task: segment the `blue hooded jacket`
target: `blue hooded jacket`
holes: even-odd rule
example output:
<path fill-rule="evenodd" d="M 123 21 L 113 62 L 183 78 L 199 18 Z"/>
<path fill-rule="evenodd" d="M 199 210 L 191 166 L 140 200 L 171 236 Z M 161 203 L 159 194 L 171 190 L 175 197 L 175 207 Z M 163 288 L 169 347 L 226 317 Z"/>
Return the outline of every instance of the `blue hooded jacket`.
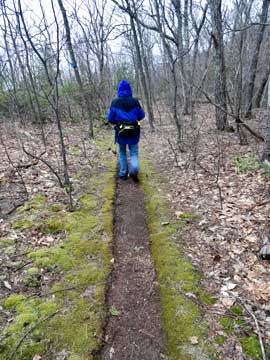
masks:
<path fill-rule="evenodd" d="M 137 122 L 143 119 L 145 116 L 144 110 L 142 109 L 138 99 L 132 97 L 132 90 L 130 84 L 127 80 L 122 80 L 118 87 L 118 97 L 112 101 L 110 109 L 108 115 L 108 121 L 113 124 L 120 125 L 123 121 L 128 122 Z M 132 138 L 126 138 L 124 139 L 116 133 L 116 142 L 120 144 L 136 144 L 139 142 L 140 134 Z"/>

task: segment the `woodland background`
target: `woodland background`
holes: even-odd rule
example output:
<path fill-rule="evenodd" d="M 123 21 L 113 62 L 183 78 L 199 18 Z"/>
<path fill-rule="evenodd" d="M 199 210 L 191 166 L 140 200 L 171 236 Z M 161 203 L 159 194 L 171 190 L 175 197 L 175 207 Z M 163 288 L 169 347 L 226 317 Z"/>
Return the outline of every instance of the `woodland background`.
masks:
<path fill-rule="evenodd" d="M 25 271 L 29 266 L 29 259 L 22 257 L 22 263 L 12 263 L 12 256 L 27 253 L 29 244 L 34 247 L 51 246 L 60 241 L 62 236 L 58 228 L 48 235 L 39 225 L 33 228 L 31 223 L 11 227 L 12 218 L 28 201 L 43 194 L 50 203 L 64 204 L 66 211 L 76 209 L 84 184 L 83 178 L 103 169 L 100 150 L 95 145 L 94 140 L 111 130 L 107 127 L 107 112 L 120 80 L 128 79 L 146 111 L 147 118 L 142 124 L 142 145 L 160 171 L 167 179 L 167 199 L 172 205 L 174 220 L 183 222 L 183 237 L 186 242 L 186 254 L 204 275 L 203 285 L 219 299 L 214 310 L 205 309 L 208 322 L 212 324 L 212 336 L 217 338 L 219 359 L 268 359 L 261 345 L 269 343 L 270 307 L 269 264 L 258 257 L 262 241 L 269 245 L 269 222 L 270 94 L 269 0 L 152 0 L 146 1 L 118 0 L 40 0 L 36 1 L 0 0 L 0 7 L 0 213 L 3 238 L 23 239 L 15 251 L 0 253 L 6 272 L 2 277 L 1 299 L 12 292 L 29 291 L 25 286 Z M 30 276 L 32 290 L 52 282 L 51 274 L 38 273 Z M 113 140 L 102 146 L 103 153 L 113 150 Z M 2 325 L 11 317 L 9 313 L 3 317 Z M 247 328 L 240 325 L 244 317 L 247 321 Z M 249 336 L 239 343 L 239 335 Z"/>

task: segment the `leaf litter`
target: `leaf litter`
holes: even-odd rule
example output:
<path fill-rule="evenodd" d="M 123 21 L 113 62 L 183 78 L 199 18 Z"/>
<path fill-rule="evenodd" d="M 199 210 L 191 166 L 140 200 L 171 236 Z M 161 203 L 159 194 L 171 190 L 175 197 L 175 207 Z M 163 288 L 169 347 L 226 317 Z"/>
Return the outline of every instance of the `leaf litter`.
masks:
<path fill-rule="evenodd" d="M 236 133 L 218 133 L 215 128 L 214 109 L 209 105 L 203 105 L 196 109 L 194 124 L 189 116 L 184 117 L 182 152 L 178 150 L 174 125 L 164 118 L 154 134 L 151 134 L 151 141 L 145 139 L 150 135 L 143 133 L 143 144 L 145 153 L 152 154 L 151 160 L 166 185 L 167 192 L 166 197 L 172 210 L 170 223 L 181 221 L 182 214 L 194 214 L 192 222 L 183 222 L 178 241 L 184 243 L 183 250 L 202 274 L 201 281 L 205 289 L 215 296 L 216 302 L 211 308 L 202 305 L 212 339 L 224 334 L 225 341 L 216 346 L 218 359 L 251 359 L 244 350 L 239 338 L 258 333 L 252 317 L 245 310 L 241 316 L 235 315 L 232 311 L 243 303 L 250 306 L 258 322 L 265 345 L 270 343 L 270 296 L 269 275 L 270 265 L 269 261 L 262 261 L 259 256 L 264 229 L 270 229 L 269 217 L 270 201 L 269 173 L 259 161 L 263 145 L 252 138 L 248 136 L 249 145 L 241 147 Z M 221 316 L 239 317 L 239 321 L 245 320 L 245 325 L 233 325 L 234 331 L 229 333 L 220 322 Z M 263 133 L 262 120 L 259 113 L 250 122 L 255 131 Z M 200 129 L 198 134 L 196 129 Z"/>

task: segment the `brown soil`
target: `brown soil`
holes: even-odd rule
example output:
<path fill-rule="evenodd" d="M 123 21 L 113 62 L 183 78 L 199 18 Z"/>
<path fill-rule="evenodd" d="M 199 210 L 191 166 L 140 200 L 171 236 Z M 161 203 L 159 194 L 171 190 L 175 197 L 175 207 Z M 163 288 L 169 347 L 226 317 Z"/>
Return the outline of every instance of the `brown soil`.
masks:
<path fill-rule="evenodd" d="M 110 313 L 105 331 L 105 338 L 106 344 L 102 351 L 102 360 L 113 359 L 148 360 L 165 359 L 164 352 L 164 338 L 161 325 L 158 289 L 154 267 L 150 251 L 148 228 L 146 221 L 147 217 L 144 205 L 143 193 L 139 185 L 130 180 L 117 180 L 117 199 L 115 205 L 114 252 L 114 269 L 112 275 L 112 285 L 107 296 L 107 302 Z"/>

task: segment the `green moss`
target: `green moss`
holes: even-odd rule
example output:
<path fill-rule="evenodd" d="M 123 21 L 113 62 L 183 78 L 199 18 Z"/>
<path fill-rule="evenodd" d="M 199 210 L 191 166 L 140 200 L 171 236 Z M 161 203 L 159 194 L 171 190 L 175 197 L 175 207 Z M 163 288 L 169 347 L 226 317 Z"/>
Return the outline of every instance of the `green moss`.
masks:
<path fill-rule="evenodd" d="M 4 253 L 8 255 L 10 255 L 10 256 L 15 254 L 16 250 L 15 246 L 9 246 L 5 248 L 4 249 Z"/>
<path fill-rule="evenodd" d="M 115 182 L 114 175 L 116 162 L 108 151 L 104 154 L 99 153 L 106 158 L 99 161 L 103 166 L 104 173 L 100 174 L 100 169 L 89 178 L 88 188 L 90 192 L 80 198 L 81 210 L 70 213 L 62 212 L 59 205 L 46 207 L 45 211 L 33 212 L 34 208 L 29 205 L 30 213 L 26 214 L 40 230 L 46 233 L 55 233 L 65 231 L 66 237 L 61 243 L 50 247 L 45 247 L 32 252 L 28 256 L 33 262 L 32 266 L 27 272 L 26 278 L 37 280 L 40 273 L 40 268 L 56 272 L 61 279 L 56 282 L 48 292 L 55 292 L 54 301 L 48 301 L 46 297 L 38 298 L 20 299 L 9 300 L 10 309 L 16 309 L 16 316 L 13 322 L 6 331 L 13 334 L 6 339 L 0 349 L 0 358 L 7 358 L 10 350 L 14 348 L 25 332 L 32 326 L 38 325 L 24 341 L 13 360 L 30 360 L 36 355 L 44 355 L 49 358 L 51 348 L 58 352 L 64 349 L 70 352 L 70 360 L 82 359 L 89 360 L 93 359 L 92 352 L 97 351 L 101 343 L 102 331 L 106 314 L 105 303 L 105 295 L 107 278 L 111 270 L 110 260 L 112 256 L 109 244 L 113 234 L 113 201 L 115 193 Z M 43 319 L 54 313 L 57 309 L 59 312 L 49 320 L 39 323 Z"/>
<path fill-rule="evenodd" d="M 99 223 L 99 221 L 97 217 L 92 215 L 87 210 L 81 211 L 83 210 L 79 211 L 76 211 L 72 213 L 68 214 L 67 222 L 65 226 L 67 231 L 71 233 L 77 232 L 82 233 L 90 233 Z"/>
<path fill-rule="evenodd" d="M 225 316 L 220 319 L 220 323 L 224 328 L 227 334 L 228 333 L 230 335 L 232 334 L 234 325 L 234 322 L 232 318 Z"/>
<path fill-rule="evenodd" d="M 187 295 L 193 293 L 195 298 L 200 297 L 206 302 L 212 303 L 213 298 L 202 291 L 199 286 L 199 282 L 200 276 L 188 260 L 182 254 L 179 247 L 179 243 L 174 242 L 178 229 L 177 225 L 162 226 L 162 222 L 168 218 L 168 212 L 165 200 L 162 196 L 162 192 L 157 191 L 159 184 L 149 165 L 145 161 L 141 161 L 142 167 L 141 178 L 146 200 L 146 207 L 148 212 L 151 247 L 157 273 L 161 296 L 163 326 L 166 334 L 168 354 L 172 360 L 177 360 L 180 358 L 184 360 L 192 359 L 196 359 L 199 352 L 206 359 L 205 351 L 202 348 L 207 335 L 206 325 L 202 322 L 200 309 L 196 303 Z M 195 348 L 190 346 L 190 337 L 197 336 L 200 342 Z M 188 215 L 189 219 L 194 216 Z"/>
<path fill-rule="evenodd" d="M 93 210 L 97 207 L 97 204 L 95 200 L 93 200 L 93 195 L 91 194 L 86 194 L 80 198 L 80 204 L 81 204 L 83 209 L 86 210 L 92 211 Z"/>
<path fill-rule="evenodd" d="M 4 248 L 13 245 L 11 246 L 15 245 L 15 240 L 13 239 L 0 239 L 0 248 Z"/>
<path fill-rule="evenodd" d="M 16 325 L 16 331 L 19 327 L 19 329 L 22 329 L 28 325 L 35 323 L 38 321 L 38 316 L 37 312 L 33 311 L 28 311 L 30 312 L 25 312 L 17 316 Z"/>
<path fill-rule="evenodd" d="M 6 298 L 4 302 L 4 307 L 7 309 L 14 309 L 20 304 L 25 301 L 25 296 L 24 296 L 20 294 L 13 294 Z"/>
<path fill-rule="evenodd" d="M 73 271 L 72 273 L 68 274 L 66 278 L 71 284 L 76 286 L 76 288 L 82 289 L 86 289 L 87 287 L 88 286 L 93 285 L 102 281 L 104 281 L 104 274 L 102 270 L 90 265 L 85 265 L 80 268 Z"/>
<path fill-rule="evenodd" d="M 28 256 L 29 258 L 34 260 L 36 265 L 40 268 L 46 268 L 50 270 L 57 266 L 64 270 L 69 270 L 72 266 L 72 258 L 68 253 L 68 252 L 67 248 L 61 245 L 58 245 L 53 247 L 41 249 L 34 252 L 31 252 Z"/>
<path fill-rule="evenodd" d="M 245 337 L 241 338 L 240 340 L 244 350 L 252 359 L 262 359 L 262 356 L 260 344 L 258 339 L 256 335 L 251 335 L 253 336 Z"/>
<path fill-rule="evenodd" d="M 212 295 L 207 293 L 200 289 L 199 292 L 199 297 L 202 302 L 203 303 L 207 305 L 212 305 L 216 303 L 217 299 Z"/>
<path fill-rule="evenodd" d="M 12 224 L 12 228 L 20 230 L 26 230 L 34 227 L 38 227 L 39 226 L 39 222 L 38 215 L 39 217 L 39 212 L 43 210 L 47 202 L 47 201 L 46 197 L 42 195 L 39 195 L 27 202 L 26 202 L 24 206 L 18 209 L 16 213 L 16 218 L 13 222 Z"/>
<path fill-rule="evenodd" d="M 46 197 L 42 195 L 39 195 L 26 202 L 22 207 L 18 209 L 16 213 L 19 214 L 21 214 L 27 211 L 32 210 L 37 210 L 43 208 L 47 201 Z"/>
<path fill-rule="evenodd" d="M 33 276 L 35 276 L 39 274 L 39 269 L 35 267 L 31 267 L 33 268 L 29 268 L 27 271 L 28 275 Z"/>
<path fill-rule="evenodd" d="M 52 204 L 50 208 L 52 212 L 58 212 L 62 210 L 62 208 L 61 204 L 54 203 L 56 204 Z"/>
<path fill-rule="evenodd" d="M 73 145 L 75 146 L 71 146 L 69 149 L 70 153 L 77 156 L 80 156 L 81 152 L 79 148 L 77 147 L 79 146 Z"/>
<path fill-rule="evenodd" d="M 34 355 L 41 354 L 45 349 L 45 344 L 47 340 L 44 336 L 44 328 L 47 324 L 45 321 L 43 324 L 42 320 L 53 314 L 58 309 L 56 303 L 52 301 L 43 301 L 40 299 L 34 299 L 28 300 L 24 298 L 22 301 L 15 301 L 15 299 L 10 300 L 16 308 L 17 316 L 15 320 L 5 332 L 10 335 L 6 339 L 6 341 L 0 349 L 1 359 L 7 358 L 11 351 L 16 347 L 23 335 L 31 328 L 36 328 L 28 333 L 30 334 L 25 338 L 15 359 L 26 360 L 32 359 Z"/>
<path fill-rule="evenodd" d="M 226 339 L 226 337 L 222 335 L 217 335 L 215 338 L 215 342 L 219 345 L 223 345 L 225 343 Z"/>
<path fill-rule="evenodd" d="M 42 302 L 40 303 L 39 307 L 39 311 L 40 315 L 44 318 L 47 317 L 53 313 L 57 310 L 58 310 L 58 306 L 55 301 L 49 300 L 50 301 Z"/>
<path fill-rule="evenodd" d="M 197 216 L 191 213 L 185 212 L 181 212 L 177 217 L 179 218 L 177 219 L 181 219 L 180 220 L 188 222 L 197 218 Z"/>
<path fill-rule="evenodd" d="M 230 310 L 233 314 L 241 316 L 243 315 L 243 311 L 242 307 L 238 306 L 234 305 L 236 306 L 232 306 L 230 309 Z"/>
<path fill-rule="evenodd" d="M 81 357 L 77 355 L 72 355 L 68 357 L 68 360 L 81 360 Z"/>
<path fill-rule="evenodd" d="M 65 230 L 65 220 L 63 217 L 57 216 L 52 216 L 48 218 L 40 225 L 40 231 L 46 234 L 57 234 Z"/>
<path fill-rule="evenodd" d="M 24 219 L 20 219 L 14 222 L 13 221 L 12 228 L 15 229 L 22 230 L 26 230 L 31 228 L 35 226 L 35 223 L 33 219 L 29 218 L 28 219 L 22 218 Z"/>
<path fill-rule="evenodd" d="M 237 319 L 235 323 L 239 326 L 245 326 L 246 325 L 246 321 L 241 319 L 238 319 L 238 321 Z"/>
<path fill-rule="evenodd" d="M 50 340 L 55 344 L 57 351 L 68 347 L 68 350 L 79 355 L 81 359 L 92 359 L 89 356 L 89 349 L 97 349 L 99 342 L 98 336 L 101 336 L 100 319 L 100 313 L 90 304 L 88 299 L 77 299 L 73 304 L 72 309 L 68 312 L 56 316 L 51 322 L 51 330 L 48 335 Z"/>
<path fill-rule="evenodd" d="M 237 174 L 242 174 L 252 170 L 256 170 L 260 168 L 262 166 L 260 161 L 257 155 L 253 153 L 252 154 L 248 154 L 244 157 L 236 156 L 234 159 L 235 167 L 236 165 Z"/>
<path fill-rule="evenodd" d="M 25 284 L 30 287 L 37 287 L 39 284 L 39 269 L 35 267 L 34 267 L 27 269 L 27 275 L 24 280 Z"/>

